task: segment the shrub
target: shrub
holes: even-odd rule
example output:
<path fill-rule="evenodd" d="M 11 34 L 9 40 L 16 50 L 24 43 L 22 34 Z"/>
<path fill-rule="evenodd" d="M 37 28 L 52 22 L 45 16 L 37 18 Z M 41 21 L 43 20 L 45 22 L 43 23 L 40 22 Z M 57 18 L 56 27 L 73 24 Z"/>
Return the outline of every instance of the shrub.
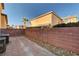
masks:
<path fill-rule="evenodd" d="M 66 23 L 60 24 L 58 24 L 52 27 L 79 27 L 79 22 L 75 23 L 70 23 L 64 24 Z"/>

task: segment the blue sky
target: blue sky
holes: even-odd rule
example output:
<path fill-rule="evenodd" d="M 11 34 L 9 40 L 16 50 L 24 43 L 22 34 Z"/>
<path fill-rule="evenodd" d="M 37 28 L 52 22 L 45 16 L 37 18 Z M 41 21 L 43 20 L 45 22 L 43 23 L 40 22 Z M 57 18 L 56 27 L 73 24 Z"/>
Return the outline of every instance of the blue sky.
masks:
<path fill-rule="evenodd" d="M 29 20 L 44 13 L 51 11 L 53 11 L 59 16 L 62 18 L 68 16 L 77 16 L 79 19 L 79 4 L 75 3 L 76 4 L 61 3 L 60 4 L 56 3 L 5 3 L 5 8 L 3 12 L 8 15 L 9 24 L 12 25 L 12 24 L 17 25 L 15 24 L 20 25 L 22 24 L 22 18 L 25 17 L 29 19 Z"/>

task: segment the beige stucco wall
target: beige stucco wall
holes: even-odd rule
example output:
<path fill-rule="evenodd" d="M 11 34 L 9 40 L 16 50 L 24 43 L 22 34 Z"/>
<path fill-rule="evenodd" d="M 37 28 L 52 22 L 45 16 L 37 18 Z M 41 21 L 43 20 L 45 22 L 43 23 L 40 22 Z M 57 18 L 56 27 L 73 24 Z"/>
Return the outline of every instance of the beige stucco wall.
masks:
<path fill-rule="evenodd" d="M 7 28 L 8 20 L 7 19 L 7 15 L 3 14 L 2 11 L 4 8 L 4 4 L 2 3 L 0 3 L 0 29 L 3 28 Z"/>
<path fill-rule="evenodd" d="M 36 26 L 40 26 L 49 25 L 49 24 L 53 26 L 57 24 L 60 24 L 61 22 L 60 18 L 59 18 L 55 15 L 52 13 L 48 13 L 50 14 L 47 14 L 38 18 L 35 19 L 31 21 L 31 27 Z"/>
<path fill-rule="evenodd" d="M 2 4 L 0 2 L 0 11 L 2 11 Z"/>
<path fill-rule="evenodd" d="M 7 16 L 2 14 L 1 15 L 1 28 L 7 28 L 7 24 L 8 24 L 7 20 Z"/>
<path fill-rule="evenodd" d="M 1 27 L 1 16 L 2 8 L 2 4 L 0 2 L 0 29 Z"/>
<path fill-rule="evenodd" d="M 70 23 L 74 23 L 78 22 L 78 21 L 77 17 L 73 16 L 71 16 L 71 17 L 64 20 L 64 23 L 67 23 L 65 24 Z"/>
<path fill-rule="evenodd" d="M 46 15 L 42 17 L 35 19 L 31 21 L 31 26 L 36 26 L 47 25 L 51 23 L 52 15 L 53 14 L 49 14 L 47 15 Z"/>
<path fill-rule="evenodd" d="M 0 11 L 1 13 L 4 8 L 4 4 L 2 3 L 0 3 Z"/>
<path fill-rule="evenodd" d="M 69 22 L 73 23 L 77 22 L 77 18 L 76 17 L 72 17 L 74 18 L 71 18 Z"/>
<path fill-rule="evenodd" d="M 63 23 L 63 20 L 60 18 L 58 18 L 60 17 L 54 14 L 52 14 L 52 26 Z"/>
<path fill-rule="evenodd" d="M 0 29 L 1 27 L 1 12 L 0 14 Z"/>

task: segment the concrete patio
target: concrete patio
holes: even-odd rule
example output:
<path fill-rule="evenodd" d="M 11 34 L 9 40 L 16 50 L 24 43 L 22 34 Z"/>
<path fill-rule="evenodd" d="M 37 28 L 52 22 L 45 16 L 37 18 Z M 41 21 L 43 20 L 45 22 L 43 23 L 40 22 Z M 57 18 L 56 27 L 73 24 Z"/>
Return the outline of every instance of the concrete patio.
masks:
<path fill-rule="evenodd" d="M 10 37 L 10 41 L 8 45 L 7 46 L 6 52 L 0 55 L 5 56 L 54 56 L 56 55 L 51 53 L 51 52 L 44 48 L 31 41 L 27 38 L 23 36 L 19 36 L 15 37 Z"/>

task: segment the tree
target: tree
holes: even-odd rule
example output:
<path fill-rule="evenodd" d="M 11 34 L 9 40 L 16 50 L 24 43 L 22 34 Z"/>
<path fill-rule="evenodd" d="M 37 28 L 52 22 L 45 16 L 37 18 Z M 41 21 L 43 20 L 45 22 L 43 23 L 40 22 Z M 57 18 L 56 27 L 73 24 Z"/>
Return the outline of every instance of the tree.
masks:
<path fill-rule="evenodd" d="M 23 24 L 25 30 L 26 28 L 26 22 L 28 22 L 28 19 L 24 17 L 23 20 Z"/>

